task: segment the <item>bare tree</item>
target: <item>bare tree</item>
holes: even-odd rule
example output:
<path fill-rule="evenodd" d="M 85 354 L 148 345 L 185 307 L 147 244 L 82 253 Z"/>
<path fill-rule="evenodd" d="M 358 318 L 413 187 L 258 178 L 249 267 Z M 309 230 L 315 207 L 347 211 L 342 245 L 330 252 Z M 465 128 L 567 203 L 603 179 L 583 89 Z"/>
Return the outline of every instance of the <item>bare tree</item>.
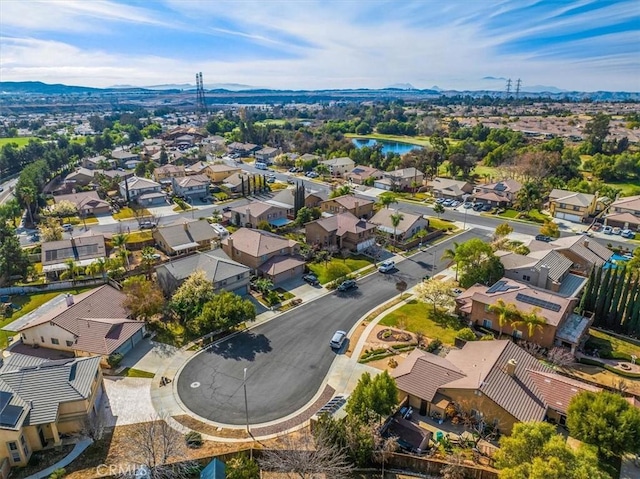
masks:
<path fill-rule="evenodd" d="M 385 475 L 385 462 L 389 454 L 396 452 L 399 448 L 398 441 L 397 443 L 398 438 L 393 436 L 389 437 L 385 437 L 380 434 L 380 428 L 376 428 L 373 432 L 375 442 L 377 447 L 374 453 L 374 459 L 381 463 L 382 470 L 381 471 L 381 477 L 384 479 Z"/>
<path fill-rule="evenodd" d="M 573 354 L 569 351 L 563 348 L 559 347 L 555 347 L 549 351 L 547 355 L 547 359 L 554 365 L 562 367 L 566 367 L 570 365 L 575 362 L 575 358 Z"/>
<path fill-rule="evenodd" d="M 443 467 L 440 471 L 443 479 L 466 479 L 466 472 L 464 466 L 464 457 L 460 454 L 452 454 L 447 457 L 447 465 Z"/>
<path fill-rule="evenodd" d="M 354 466 L 349 462 L 346 450 L 337 445 L 330 442 L 324 433 L 320 432 L 313 436 L 307 433 L 297 439 L 286 435 L 281 441 L 283 449 L 263 449 L 259 463 L 262 469 L 282 473 L 291 478 L 310 479 L 318 476 L 335 479 L 349 478 Z"/>
<path fill-rule="evenodd" d="M 171 427 L 167 422 L 166 417 L 151 417 L 149 421 L 133 425 L 127 437 L 123 457 L 131 463 L 148 470 L 150 479 L 180 479 L 188 476 L 194 465 L 193 461 L 183 461 L 187 454 L 186 442 L 182 434 Z M 136 471 L 130 471 L 129 476 L 133 475 Z"/>

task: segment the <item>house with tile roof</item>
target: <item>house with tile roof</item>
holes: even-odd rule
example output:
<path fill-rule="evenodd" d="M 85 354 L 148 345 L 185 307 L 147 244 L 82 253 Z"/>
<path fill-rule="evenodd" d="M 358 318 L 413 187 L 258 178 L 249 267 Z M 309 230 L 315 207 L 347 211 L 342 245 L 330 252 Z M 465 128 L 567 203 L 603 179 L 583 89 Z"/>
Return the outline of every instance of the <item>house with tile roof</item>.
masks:
<path fill-rule="evenodd" d="M 226 180 L 232 175 L 241 173 L 241 168 L 220 163 L 209 165 L 199 173 L 205 173 L 208 176 L 212 183 L 222 183 Z"/>
<path fill-rule="evenodd" d="M 371 199 L 349 194 L 341 196 L 327 199 L 320 202 L 319 207 L 323 213 L 336 214 L 346 212 L 348 212 L 357 217 L 367 219 L 373 217 L 375 202 Z"/>
<path fill-rule="evenodd" d="M 557 346 L 568 348 L 573 352 L 580 348 L 588 336 L 588 330 L 593 320 L 592 314 L 585 312 L 584 316 L 573 312 L 578 302 L 577 297 L 567 297 L 504 277 L 491 286 L 477 284 L 466 290 L 456 298 L 456 312 L 465 318 L 472 325 L 498 333 L 502 329 L 502 334 L 511 336 L 518 340 L 525 340 L 546 348 Z M 500 327 L 498 314 L 489 310 L 490 306 L 497 304 L 499 299 L 514 306 L 521 313 L 534 313 L 545 321 L 530 332 L 525 322 L 507 323 Z"/>
<path fill-rule="evenodd" d="M 348 157 L 339 157 L 320 161 L 319 163 L 324 165 L 328 167 L 330 174 L 335 177 L 342 177 L 352 170 L 355 166 L 355 162 Z"/>
<path fill-rule="evenodd" d="M 41 248 L 41 254 L 42 272 L 46 275 L 48 279 L 57 279 L 60 273 L 69 269 L 67 261 L 72 260 L 77 267 L 84 268 L 90 265 L 100 259 L 106 259 L 107 255 L 106 252 L 105 239 L 103 235 L 99 234 L 95 235 L 84 235 L 56 241 L 51 241 L 42 243 Z"/>
<path fill-rule="evenodd" d="M 541 421 L 550 417 L 561 423 L 561 414 L 566 420 L 566 407 L 573 396 L 583 390 L 591 390 L 590 386 L 562 377 L 524 350 L 509 340 L 467 342 L 462 349 L 451 350 L 446 356 L 442 357 L 416 349 L 391 373 L 406 403 L 420 416 L 429 416 L 435 413 L 444 414 L 450 403 L 458 409 L 474 416 L 476 420 L 497 427 L 502 434 L 509 434 L 516 423 L 528 421 Z"/>
<path fill-rule="evenodd" d="M 294 278 L 299 277 L 304 273 L 305 263 L 299 254 L 299 245 L 296 241 L 262 230 L 247 228 L 241 228 L 220 242 L 222 249 L 231 259 L 251 268 L 252 272 L 268 278 L 275 284 Z"/>
<path fill-rule="evenodd" d="M 103 169 L 112 169 L 116 168 L 117 164 L 117 160 L 111 159 L 101 155 L 93 157 L 85 158 L 81 161 L 82 166 L 90 170 Z"/>
<path fill-rule="evenodd" d="M 588 218 L 596 213 L 598 195 L 589 194 L 558 189 L 553 189 L 549 195 L 549 210 L 554 218 L 580 223 L 586 222 Z"/>
<path fill-rule="evenodd" d="M 151 206 L 165 204 L 167 203 L 166 193 L 162 192 L 162 186 L 158 183 L 150 179 L 134 176 L 119 183 L 119 188 L 120 196 L 130 202 L 134 201 L 143 206 Z"/>
<path fill-rule="evenodd" d="M 317 245 L 323 248 L 336 248 L 340 250 L 345 249 L 352 251 L 362 251 L 375 244 L 375 237 L 376 225 L 363 219 L 358 218 L 349 212 L 345 212 L 334 215 L 317 219 L 304 225 L 305 229 L 305 236 L 307 244 Z"/>
<path fill-rule="evenodd" d="M 504 276 L 517 281 L 530 284 L 536 287 L 557 293 L 562 296 L 578 296 L 587 281 L 587 276 L 572 273 L 573 261 L 554 249 L 531 252 L 527 255 L 522 255 L 509 251 L 497 251 L 496 255 L 504 266 Z"/>
<path fill-rule="evenodd" d="M 228 212 L 224 214 L 234 225 L 244 227 L 257 228 L 260 223 L 265 222 L 274 227 L 281 227 L 292 222 L 287 216 L 288 208 L 260 201 L 252 201 L 251 203 L 241 206 L 234 207 Z"/>
<path fill-rule="evenodd" d="M 74 171 L 68 174 L 64 179 L 64 183 L 70 187 L 77 186 L 86 186 L 94 181 L 95 170 L 89 169 L 81 166 Z"/>
<path fill-rule="evenodd" d="M 251 273 L 251 268 L 230 259 L 222 249 L 216 249 L 206 252 L 200 252 L 160 265 L 156 267 L 157 282 L 168 297 L 195 271 L 202 271 L 208 280 L 212 282 L 215 291 L 228 291 L 240 295 L 247 295 Z"/>
<path fill-rule="evenodd" d="M 473 185 L 469 182 L 447 178 L 436 177 L 428 183 L 427 187 L 433 194 L 437 198 L 441 198 L 457 200 L 463 200 L 464 195 L 470 195 L 473 191 Z"/>
<path fill-rule="evenodd" d="M 170 256 L 181 254 L 186 254 L 198 250 L 207 250 L 211 249 L 213 241 L 219 239 L 219 234 L 207 220 L 195 220 L 181 219 L 172 224 L 158 227 L 153 230 L 152 235 L 158 246 L 164 253 Z"/>
<path fill-rule="evenodd" d="M 0 463 L 6 460 L 10 466 L 26 466 L 34 452 L 52 446 L 62 445 L 61 434 L 81 433 L 87 420 L 91 421 L 100 414 L 101 401 L 104 389 L 99 357 L 50 360 L 29 356 L 18 358 L 19 354 L 11 354 L 5 361 L 0 372 L 0 442 L 4 445 L 0 450 Z"/>
<path fill-rule="evenodd" d="M 62 201 L 67 201 L 72 203 L 77 207 L 79 216 L 89 216 L 105 214 L 109 214 L 111 210 L 110 204 L 106 201 L 100 198 L 96 190 L 62 195 L 58 195 L 53 197 L 55 203 L 59 203 Z"/>
<path fill-rule="evenodd" d="M 345 178 L 350 182 L 355 184 L 362 185 L 368 182 L 383 178 L 384 172 L 375 168 L 362 165 L 356 165 L 352 170 L 345 174 Z"/>
<path fill-rule="evenodd" d="M 272 164 L 274 159 L 281 151 L 277 148 L 269 147 L 265 146 L 259 150 L 254 152 L 254 156 L 256 159 L 256 161 L 263 162 L 268 165 Z"/>
<path fill-rule="evenodd" d="M 640 195 L 625 197 L 619 198 L 612 203 L 607 214 L 604 219 L 605 224 L 614 227 L 619 227 L 625 229 L 630 229 L 636 231 L 640 231 Z"/>
<path fill-rule="evenodd" d="M 173 191 L 176 196 L 187 198 L 187 201 L 193 201 L 199 198 L 209 196 L 210 179 L 205 175 L 202 174 L 198 175 L 191 175 L 179 178 L 171 178 Z"/>
<path fill-rule="evenodd" d="M 128 319 L 131 313 L 123 306 L 125 294 L 109 285 L 105 285 L 78 295 L 64 294 L 59 295 L 30 313 L 2 329 L 19 333 L 21 342 L 26 345 L 70 352 L 78 357 L 89 356 L 100 356 L 106 366 L 109 355 L 118 353 L 124 355 L 143 339 L 145 331 L 145 322 Z"/>
<path fill-rule="evenodd" d="M 527 245 L 531 252 L 547 251 L 554 250 L 572 261 L 571 272 L 579 275 L 588 276 L 593 267 L 598 267 L 604 265 L 613 256 L 613 252 L 603 245 L 589 238 L 582 235 L 576 235 L 572 236 L 562 237 L 549 242 L 544 242 L 536 240 L 531 240 Z"/>
<path fill-rule="evenodd" d="M 516 199 L 517 192 L 522 188 L 522 184 L 516 180 L 512 179 L 505 179 L 495 183 L 474 186 L 473 198 L 477 201 L 495 206 L 511 206 Z"/>
<path fill-rule="evenodd" d="M 399 211 L 391 208 L 382 208 L 369 220 L 376 225 L 378 230 L 383 233 L 392 237 L 395 243 L 405 243 L 411 240 L 417 234 L 421 231 L 427 231 L 429 227 L 429 220 L 420 215 L 404 212 L 400 213 L 402 217 L 398 226 L 394 228 L 391 217 Z"/>
<path fill-rule="evenodd" d="M 186 176 L 185 166 L 181 165 L 176 165 L 169 163 L 168 164 L 155 168 L 153 172 L 153 177 L 156 182 L 162 183 L 171 184 L 172 178 L 180 178 Z"/>
<path fill-rule="evenodd" d="M 419 187 L 423 185 L 424 181 L 424 173 L 414 167 L 407 168 L 399 169 L 389 172 L 385 172 L 383 178 L 374 181 L 374 187 L 390 191 L 407 191 L 411 190 L 415 187 Z"/>

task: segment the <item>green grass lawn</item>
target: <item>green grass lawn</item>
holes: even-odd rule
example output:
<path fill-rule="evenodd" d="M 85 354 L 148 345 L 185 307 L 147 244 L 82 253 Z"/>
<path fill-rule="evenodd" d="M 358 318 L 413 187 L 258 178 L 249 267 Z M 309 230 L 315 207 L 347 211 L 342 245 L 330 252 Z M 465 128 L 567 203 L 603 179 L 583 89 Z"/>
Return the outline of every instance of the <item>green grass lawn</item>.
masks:
<path fill-rule="evenodd" d="M 133 233 L 127 234 L 127 243 L 135 243 L 147 241 L 152 239 L 152 232 L 148 230 L 146 231 L 138 231 Z"/>
<path fill-rule="evenodd" d="M 433 306 L 416 300 L 412 300 L 407 304 L 388 314 L 380 321 L 380 325 L 392 327 L 401 327 L 410 332 L 422 332 L 427 338 L 432 339 L 438 338 L 445 344 L 453 345 L 456 337 L 457 331 L 463 327 L 456 318 L 451 318 L 443 314 L 434 315 Z"/>
<path fill-rule="evenodd" d="M 452 232 L 458 229 L 458 227 L 451 222 L 450 221 L 432 217 L 428 217 L 430 227 L 445 230 L 452 228 Z"/>
<path fill-rule="evenodd" d="M 152 378 L 156 375 L 154 374 L 149 372 L 131 368 L 125 368 L 118 376 L 126 377 L 145 378 Z"/>
<path fill-rule="evenodd" d="M 534 210 L 530 210 L 527 214 L 528 218 L 536 222 L 542 223 L 547 220 L 549 220 L 552 218 L 549 216 L 544 214 L 537 210 L 533 209 Z"/>
<path fill-rule="evenodd" d="M 498 216 L 511 219 L 514 219 L 518 217 L 519 213 L 518 211 L 512 209 L 508 209 L 503 213 L 499 214 Z"/>
<path fill-rule="evenodd" d="M 589 332 L 590 336 L 589 341 L 590 343 L 598 346 L 601 351 L 608 350 L 612 352 L 624 353 L 630 355 L 634 355 L 640 357 L 640 345 L 609 335 L 603 332 L 597 331 L 594 329 L 590 329 Z"/>
<path fill-rule="evenodd" d="M 330 262 L 327 265 L 334 263 L 338 263 L 345 264 L 350 271 L 353 272 L 359 269 L 369 266 L 372 262 L 372 260 L 363 256 L 356 256 L 344 260 L 340 258 L 332 258 Z M 327 268 L 324 263 L 311 263 L 308 268 L 317 276 L 320 283 L 323 284 L 327 283 L 331 280 L 328 275 Z"/>
<path fill-rule="evenodd" d="M 285 301 L 291 299 L 295 297 L 296 296 L 288 291 L 287 291 L 282 288 L 279 287 L 274 290 L 280 295 L 281 295 L 282 300 Z"/>
<path fill-rule="evenodd" d="M 113 218 L 117 220 L 129 219 L 135 217 L 134 210 L 128 207 L 124 207 L 126 208 L 121 208 L 118 213 L 113 213 Z"/>
<path fill-rule="evenodd" d="M 282 126 L 288 121 L 284 119 L 264 119 L 266 120 L 259 121 L 254 124 L 264 126 L 270 125 L 277 126 Z M 297 120 L 294 120 L 294 124 L 295 122 Z"/>
<path fill-rule="evenodd" d="M 631 196 L 637 194 L 639 194 L 640 190 L 640 185 L 636 182 L 626 182 L 628 183 L 620 182 L 621 183 L 615 182 L 609 182 L 604 184 L 621 190 L 621 196 Z"/>
<path fill-rule="evenodd" d="M 4 146 L 6 144 L 12 143 L 16 143 L 19 147 L 23 147 L 27 145 L 30 140 L 36 140 L 39 138 L 33 137 L 14 137 L 10 138 L 0 138 L 0 148 Z"/>
<path fill-rule="evenodd" d="M 158 323 L 151 323 L 153 326 L 153 330 L 157 333 L 154 339 L 155 341 L 171 345 L 177 347 L 183 347 L 190 339 L 186 330 L 181 324 L 171 321 L 173 322 L 167 322 L 162 325 Z"/>
<path fill-rule="evenodd" d="M 0 328 L 1 328 L 15 321 L 25 315 L 41 306 L 58 295 L 66 293 L 79 294 L 92 288 L 83 288 L 81 289 L 65 290 L 39 293 L 21 296 L 11 296 L 11 303 L 21 306 L 21 309 L 13 312 L 11 316 L 3 318 L 0 322 Z M 0 348 L 3 349 L 7 347 L 7 337 L 16 334 L 9 332 L 0 330 Z"/>

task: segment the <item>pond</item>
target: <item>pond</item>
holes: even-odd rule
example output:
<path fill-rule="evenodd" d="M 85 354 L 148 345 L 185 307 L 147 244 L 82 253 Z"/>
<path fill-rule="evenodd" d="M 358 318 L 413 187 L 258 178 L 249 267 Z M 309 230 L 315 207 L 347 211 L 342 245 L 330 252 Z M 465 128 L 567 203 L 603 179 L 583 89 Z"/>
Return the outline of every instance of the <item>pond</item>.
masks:
<path fill-rule="evenodd" d="M 366 146 L 373 147 L 377 144 L 382 144 L 382 151 L 384 154 L 391 153 L 402 155 L 414 149 L 421 149 L 422 147 L 418 145 L 413 145 L 408 143 L 404 143 L 393 141 L 382 140 L 363 138 L 353 138 L 352 141 L 358 149 Z"/>

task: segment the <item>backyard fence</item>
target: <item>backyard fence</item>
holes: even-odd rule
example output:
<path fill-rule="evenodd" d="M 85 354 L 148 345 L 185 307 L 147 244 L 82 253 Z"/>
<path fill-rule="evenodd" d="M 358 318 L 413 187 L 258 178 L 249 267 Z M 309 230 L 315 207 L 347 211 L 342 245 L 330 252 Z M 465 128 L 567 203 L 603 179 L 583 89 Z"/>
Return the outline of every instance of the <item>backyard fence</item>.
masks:
<path fill-rule="evenodd" d="M 89 278 L 87 279 L 83 279 L 51 282 L 42 284 L 19 286 L 15 286 L 0 288 L 0 295 L 23 295 L 51 291 L 55 291 L 89 287 L 92 286 L 100 286 L 108 282 L 120 290 L 120 286 L 112 281 L 102 278 Z"/>

